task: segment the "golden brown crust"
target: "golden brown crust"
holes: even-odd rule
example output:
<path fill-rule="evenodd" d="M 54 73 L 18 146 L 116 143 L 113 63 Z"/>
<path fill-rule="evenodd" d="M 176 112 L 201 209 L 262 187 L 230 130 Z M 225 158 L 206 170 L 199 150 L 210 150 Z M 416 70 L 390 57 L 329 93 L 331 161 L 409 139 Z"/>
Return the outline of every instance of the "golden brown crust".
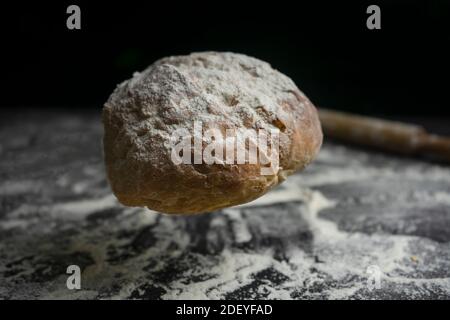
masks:
<path fill-rule="evenodd" d="M 141 74 L 120 85 L 112 95 L 103 110 L 104 136 L 104 152 L 107 174 L 114 193 L 122 204 L 129 206 L 144 206 L 160 212 L 190 214 L 206 212 L 244 203 L 256 199 L 281 182 L 289 175 L 303 168 L 314 159 L 322 143 L 322 132 L 315 107 L 298 89 L 290 79 L 274 70 L 267 64 L 256 59 L 229 53 L 199 53 L 188 56 L 167 58 L 157 62 Z M 167 142 L 174 129 L 182 127 L 191 128 L 193 120 L 199 120 L 222 130 L 233 128 L 280 128 L 280 170 L 275 175 L 261 175 L 261 164 L 173 164 Z M 241 82 L 238 86 L 226 86 L 235 75 Z M 217 86 L 208 86 L 217 77 Z M 223 101 L 215 99 L 219 94 Z"/>

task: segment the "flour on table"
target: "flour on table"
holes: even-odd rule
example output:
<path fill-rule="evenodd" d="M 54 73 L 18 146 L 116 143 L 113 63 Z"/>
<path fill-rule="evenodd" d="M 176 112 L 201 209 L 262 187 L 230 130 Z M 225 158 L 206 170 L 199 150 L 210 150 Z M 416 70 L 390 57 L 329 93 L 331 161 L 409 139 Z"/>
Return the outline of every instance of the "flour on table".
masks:
<path fill-rule="evenodd" d="M 83 138 L 70 134 L 64 143 L 72 146 L 69 150 L 47 138 L 27 158 L 11 157 L 6 143 L 1 165 L 5 174 L 0 186 L 0 298 L 99 299 L 319 299 L 450 298 L 450 169 L 444 166 L 361 151 L 326 143 L 316 161 L 301 174 L 291 176 L 285 183 L 253 202 L 204 215 L 186 217 L 162 215 L 142 208 L 127 208 L 118 204 L 107 185 L 102 164 L 98 119 L 74 122 L 67 127 L 62 117 L 44 128 L 52 133 L 65 128 L 84 133 Z M 82 270 L 82 290 L 68 290 L 66 268 L 72 264 L 79 265 Z M 371 290 L 367 283 L 369 266 L 379 267 L 381 288 Z M 20 127 L 11 127 L 8 132 L 23 132 Z M 46 152 L 51 158 L 39 157 L 40 152 Z M 72 160 L 62 162 L 57 157 Z M 51 161 L 51 170 L 46 169 Z"/>

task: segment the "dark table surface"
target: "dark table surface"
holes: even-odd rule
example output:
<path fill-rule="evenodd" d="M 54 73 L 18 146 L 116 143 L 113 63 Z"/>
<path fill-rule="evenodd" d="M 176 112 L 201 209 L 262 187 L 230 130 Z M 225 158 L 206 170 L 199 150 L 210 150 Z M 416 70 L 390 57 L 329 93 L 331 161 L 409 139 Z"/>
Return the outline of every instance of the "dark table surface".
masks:
<path fill-rule="evenodd" d="M 102 128 L 99 115 L 94 113 L 31 112 L 5 113 L 0 123 L 0 298 L 58 298 L 80 299 L 103 298 L 176 299 L 241 299 L 333 299 L 450 298 L 450 166 L 403 158 L 326 142 L 316 161 L 303 172 L 290 177 L 284 184 L 252 203 L 208 214 L 193 216 L 174 216 L 162 215 L 143 208 L 128 208 L 120 205 L 112 194 L 105 178 L 101 147 Z M 69 290 L 65 284 L 69 276 L 66 272 L 68 265 L 78 265 L 82 270 L 80 290 Z"/>

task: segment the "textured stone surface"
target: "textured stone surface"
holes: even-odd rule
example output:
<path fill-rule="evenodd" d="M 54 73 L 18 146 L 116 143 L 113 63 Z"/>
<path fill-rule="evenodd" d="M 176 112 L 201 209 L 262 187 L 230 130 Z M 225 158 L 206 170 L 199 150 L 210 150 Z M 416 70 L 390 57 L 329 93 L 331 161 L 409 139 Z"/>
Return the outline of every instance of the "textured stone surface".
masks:
<path fill-rule="evenodd" d="M 347 298 L 369 299 L 396 298 L 450 298 L 450 167 L 383 155 L 326 143 L 317 160 L 301 174 L 292 176 L 288 181 L 255 202 L 209 214 L 189 217 L 160 215 L 145 209 L 124 207 L 118 204 L 105 179 L 101 150 L 101 125 L 97 114 L 66 114 L 50 112 L 46 114 L 3 114 L 0 122 L 0 298 L 126 298 L 149 299 L 194 298 L 229 299 L 252 298 L 304 299 Z M 66 289 L 66 267 L 73 263 L 82 268 L 82 289 L 73 291 Z M 372 290 L 367 286 L 369 266 L 377 266 L 381 272 L 380 287 Z"/>

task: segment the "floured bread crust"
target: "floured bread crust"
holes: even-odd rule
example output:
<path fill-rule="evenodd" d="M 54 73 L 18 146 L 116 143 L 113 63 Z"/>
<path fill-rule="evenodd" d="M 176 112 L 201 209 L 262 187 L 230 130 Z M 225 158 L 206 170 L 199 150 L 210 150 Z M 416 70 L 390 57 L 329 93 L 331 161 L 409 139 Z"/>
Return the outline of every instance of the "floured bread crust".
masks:
<path fill-rule="evenodd" d="M 103 110 L 104 138 L 104 154 L 108 178 L 114 193 L 121 203 L 128 206 L 146 206 L 150 209 L 166 213 L 192 214 L 211 211 L 251 201 L 259 197 L 297 170 L 301 170 L 314 159 L 322 144 L 322 133 L 316 109 L 308 99 L 296 86 L 291 79 L 273 69 L 265 62 L 240 54 L 212 52 L 203 52 L 188 55 L 163 58 L 118 86 L 105 104 Z M 201 121 L 206 128 L 213 127 L 221 130 L 245 128 L 269 130 L 279 128 L 279 169 L 272 175 L 261 175 L 261 163 L 231 164 L 175 164 L 171 158 L 171 136 L 174 131 L 184 128 L 192 132 L 194 121 Z"/>

